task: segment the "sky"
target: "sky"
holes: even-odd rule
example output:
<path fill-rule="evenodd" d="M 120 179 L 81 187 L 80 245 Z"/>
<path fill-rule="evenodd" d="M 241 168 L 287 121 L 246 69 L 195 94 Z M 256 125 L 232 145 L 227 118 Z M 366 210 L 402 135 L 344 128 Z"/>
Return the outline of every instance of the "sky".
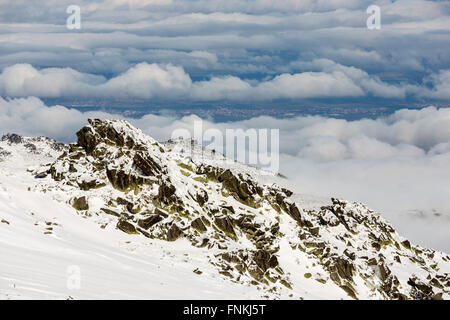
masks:
<path fill-rule="evenodd" d="M 0 0 L 0 134 L 11 132 L 32 136 L 43 135 L 65 142 L 74 142 L 76 131 L 86 124 L 88 118 L 124 118 L 158 140 L 166 140 L 175 129 L 192 127 L 199 119 L 196 115 L 184 116 L 148 114 L 138 119 L 99 111 L 80 112 L 57 101 L 92 99 L 107 104 L 117 99 L 125 102 L 140 98 L 150 104 L 205 105 L 248 103 L 277 106 L 321 102 L 353 106 L 360 104 L 422 106 L 417 110 L 399 110 L 385 118 L 347 120 L 321 116 L 301 116 L 284 119 L 263 116 L 232 122 L 203 119 L 206 126 L 217 128 L 280 128 L 280 171 L 299 192 L 323 196 L 334 196 L 367 203 L 393 223 L 399 231 L 418 243 L 450 252 L 450 109 L 442 107 L 450 105 L 450 1 L 400 0 L 283 0 L 109 0 L 99 1 L 51 0 Z M 78 5 L 81 9 L 81 29 L 69 30 L 66 26 L 68 5 Z M 365 22 L 370 15 L 365 10 L 371 5 L 378 5 L 381 11 L 381 29 L 369 30 Z"/>
<path fill-rule="evenodd" d="M 58 0 L 0 0 L 0 95 L 7 97 L 27 97 L 54 98 L 69 97 L 106 99 L 127 98 L 144 99 L 150 101 L 216 103 L 220 101 L 236 102 L 287 101 L 326 101 L 330 103 L 365 102 L 376 99 L 377 103 L 446 104 L 450 96 L 450 1 L 398 0 L 352 0 L 238 0 L 115 0 L 93 1 Z M 78 5 L 81 10 L 81 29 L 69 30 L 66 26 L 68 5 Z M 381 25 L 380 30 L 368 30 L 366 22 L 370 15 L 366 11 L 371 4 L 380 7 Z"/>

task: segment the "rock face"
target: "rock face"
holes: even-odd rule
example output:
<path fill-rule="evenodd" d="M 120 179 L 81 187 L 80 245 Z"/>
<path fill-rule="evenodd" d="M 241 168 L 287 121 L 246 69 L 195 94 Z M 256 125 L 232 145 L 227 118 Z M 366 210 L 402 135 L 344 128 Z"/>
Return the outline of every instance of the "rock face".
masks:
<path fill-rule="evenodd" d="M 44 176 L 42 180 L 70 194 L 75 189 L 84 195 L 71 200 L 78 211 L 86 211 L 88 216 L 103 216 L 120 230 L 129 234 L 167 241 L 176 241 L 182 237 L 194 247 L 209 249 L 211 262 L 222 276 L 228 279 L 255 285 L 275 295 L 284 290 L 295 290 L 307 283 L 334 288 L 350 299 L 447 299 L 450 286 L 450 276 L 438 270 L 450 266 L 450 257 L 435 251 L 421 248 L 400 237 L 391 225 L 374 212 L 362 204 L 334 199 L 313 210 L 303 210 L 301 205 L 291 200 L 292 191 L 273 185 L 262 185 L 253 178 L 249 168 L 243 165 L 231 167 L 215 159 L 220 156 L 212 152 L 205 161 L 205 150 L 198 146 L 198 152 L 185 152 L 193 145 L 176 142 L 160 144 L 126 122 L 93 119 L 77 133 L 78 142 L 67 147 L 56 161 L 42 170 L 54 180 Z M 88 204 L 90 197 L 102 198 L 101 210 L 90 208 Z M 297 261 L 298 269 L 284 261 Z"/>

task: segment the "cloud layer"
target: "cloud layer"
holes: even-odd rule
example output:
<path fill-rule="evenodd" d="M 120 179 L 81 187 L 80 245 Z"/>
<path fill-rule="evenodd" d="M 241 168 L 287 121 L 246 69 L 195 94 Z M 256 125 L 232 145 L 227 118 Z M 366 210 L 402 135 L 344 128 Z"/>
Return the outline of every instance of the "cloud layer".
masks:
<path fill-rule="evenodd" d="M 450 86 L 450 71 L 445 71 L 429 76 L 431 87 L 427 88 L 413 85 L 393 85 L 382 81 L 378 78 L 354 67 L 347 67 L 326 59 L 318 59 L 311 62 L 298 64 L 302 69 L 313 70 L 292 74 L 284 73 L 269 79 L 258 81 L 243 80 L 235 76 L 213 77 L 207 80 L 193 81 L 181 66 L 140 63 L 115 77 L 109 79 L 94 74 L 82 73 L 70 68 L 47 68 L 39 70 L 28 64 L 17 64 L 5 68 L 0 74 L 0 95 L 11 97 L 26 97 L 30 96 L 45 97 L 122 98 L 159 99 L 169 100 L 188 99 L 194 101 L 236 100 L 263 101 L 279 99 L 296 99 L 346 97 L 377 97 L 402 99 L 406 96 L 447 98 Z"/>
<path fill-rule="evenodd" d="M 187 99 L 199 101 L 225 100 L 284 99 L 296 100 L 336 98 L 330 102 L 355 101 L 367 101 L 367 97 L 375 97 L 381 101 L 404 101 L 424 104 L 429 101 L 448 102 L 450 62 L 450 3 L 443 1 L 411 0 L 354 0 L 348 1 L 296 0 L 280 1 L 258 0 L 118 0 L 78 1 L 82 14 L 82 30 L 68 30 L 65 26 L 68 15 L 65 8 L 73 2 L 69 0 L 54 1 L 4 0 L 0 2 L 0 69 L 3 73 L 18 72 L 20 77 L 35 74 L 35 81 L 29 78 L 23 83 L 11 83 L 10 79 L 1 88 L 2 95 L 55 97 L 81 94 L 107 96 L 111 93 L 126 97 Z M 367 7 L 374 4 L 381 8 L 382 20 L 381 30 L 371 31 L 366 28 Z M 17 64 L 31 64 L 34 69 L 24 67 Z M 73 79 L 74 88 L 68 84 Z"/>

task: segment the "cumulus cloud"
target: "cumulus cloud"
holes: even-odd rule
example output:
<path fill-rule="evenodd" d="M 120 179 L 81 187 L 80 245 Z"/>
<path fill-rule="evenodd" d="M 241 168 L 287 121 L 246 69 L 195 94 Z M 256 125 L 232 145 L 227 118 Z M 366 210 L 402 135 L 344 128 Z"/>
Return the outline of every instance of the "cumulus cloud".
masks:
<path fill-rule="evenodd" d="M 193 81 L 188 73 L 180 66 L 143 63 L 139 63 L 120 74 L 109 79 L 98 75 L 80 72 L 70 68 L 46 68 L 39 70 L 28 64 L 18 64 L 5 68 L 0 75 L 0 95 L 12 97 L 25 97 L 29 96 L 46 97 L 138 98 L 143 99 L 159 98 L 168 100 L 187 99 L 197 101 L 236 100 L 254 100 L 297 99 L 343 97 L 362 97 L 367 96 L 402 99 L 407 95 L 431 96 L 443 99 L 448 97 L 449 76 L 447 71 L 431 76 L 431 81 L 434 87 L 430 89 L 411 85 L 393 85 L 382 81 L 377 77 L 357 68 L 345 66 L 326 59 L 316 59 L 309 62 L 298 62 L 297 67 L 303 70 L 312 70 L 292 74 L 284 73 L 263 81 L 247 80 L 234 76 L 213 77 L 208 80 Z M 196 55 L 204 55 L 196 51 Z"/>

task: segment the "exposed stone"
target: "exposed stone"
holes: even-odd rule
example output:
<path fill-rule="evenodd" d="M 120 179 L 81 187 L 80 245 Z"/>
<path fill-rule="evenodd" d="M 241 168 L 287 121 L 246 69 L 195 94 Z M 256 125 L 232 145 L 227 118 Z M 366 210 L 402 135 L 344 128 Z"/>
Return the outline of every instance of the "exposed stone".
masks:
<path fill-rule="evenodd" d="M 342 289 L 352 298 L 356 300 L 357 300 L 357 297 L 353 289 L 351 288 L 347 285 L 342 285 L 341 288 Z"/>
<path fill-rule="evenodd" d="M 8 133 L 2 137 L 2 141 L 7 141 L 12 144 L 18 144 L 22 143 L 23 140 L 22 137 L 16 134 L 12 133 Z"/>
<path fill-rule="evenodd" d="M 205 190 L 201 190 L 201 191 L 197 193 L 196 197 L 196 201 L 198 202 L 200 206 L 203 206 L 207 201 L 208 203 L 209 198 L 207 192 Z"/>
<path fill-rule="evenodd" d="M 191 227 L 199 231 L 200 232 L 206 232 L 207 230 L 207 229 L 203 222 L 201 218 L 197 218 L 191 222 Z"/>
<path fill-rule="evenodd" d="M 320 227 L 319 229 L 319 227 L 315 227 L 313 228 L 312 228 L 309 230 L 313 236 L 318 236 L 319 234 Z"/>
<path fill-rule="evenodd" d="M 341 278 L 351 281 L 353 277 L 354 266 L 346 259 L 345 259 L 341 257 L 336 257 L 338 258 L 334 258 L 334 263 L 331 267 L 331 271 L 336 271 Z"/>
<path fill-rule="evenodd" d="M 411 245 L 409 241 L 410 240 L 406 240 L 400 243 L 407 249 L 411 249 Z"/>
<path fill-rule="evenodd" d="M 169 215 L 160 209 L 159 208 L 155 208 L 154 213 L 155 214 L 162 216 L 162 217 L 167 218 L 168 216 Z"/>
<path fill-rule="evenodd" d="M 262 250 L 259 250 L 254 254 L 253 259 L 258 266 L 261 270 L 265 271 L 270 268 L 274 268 L 278 266 L 278 261 L 275 255 L 272 255 L 266 251 Z"/>
<path fill-rule="evenodd" d="M 169 183 L 162 182 L 159 188 L 158 195 L 158 200 L 162 203 L 166 204 L 170 204 L 171 202 L 175 202 L 176 200 L 175 194 L 176 190 L 175 186 Z"/>
<path fill-rule="evenodd" d="M 443 300 L 443 293 L 441 292 L 436 294 L 435 294 L 430 298 L 433 300 Z"/>
<path fill-rule="evenodd" d="M 41 173 L 37 173 L 35 176 L 35 178 L 41 179 L 47 177 L 48 173 L 47 175 L 47 172 L 39 172 Z"/>
<path fill-rule="evenodd" d="M 88 181 L 84 181 L 78 182 L 78 185 L 81 190 L 85 191 L 104 186 L 105 184 L 96 180 L 90 180 Z"/>
<path fill-rule="evenodd" d="M 73 203 L 72 205 L 75 209 L 80 211 L 83 210 L 87 210 L 89 209 L 89 205 L 85 196 L 81 196 L 83 197 L 75 198 L 73 199 Z"/>
<path fill-rule="evenodd" d="M 149 218 L 139 220 L 138 223 L 139 226 L 144 229 L 147 230 L 154 225 L 163 220 L 163 217 L 159 215 L 155 214 L 153 214 L 148 217 Z"/>
<path fill-rule="evenodd" d="M 282 191 L 287 195 L 285 196 L 289 197 L 294 193 L 292 191 L 284 188 L 282 188 Z"/>
<path fill-rule="evenodd" d="M 145 155 L 141 153 L 136 153 L 134 160 L 135 165 L 141 170 L 144 175 L 149 176 L 154 176 L 159 173 L 160 173 L 162 169 L 160 165 L 149 155 L 147 154 Z"/>
<path fill-rule="evenodd" d="M 102 208 L 99 210 L 101 210 L 106 213 L 110 215 L 112 215 L 118 217 L 121 215 L 115 211 L 112 210 L 107 208 Z"/>
<path fill-rule="evenodd" d="M 113 186 L 115 188 L 119 190 L 124 191 L 128 189 L 133 186 L 140 185 L 149 182 L 144 177 L 140 177 L 130 173 L 128 173 L 121 169 L 113 169 L 107 168 L 106 172 L 108 179 Z"/>
<path fill-rule="evenodd" d="M 260 281 L 264 279 L 264 273 L 260 268 L 256 266 L 251 266 L 253 267 L 249 267 L 248 270 L 249 273 L 255 280 Z"/>
<path fill-rule="evenodd" d="M 94 132 L 91 127 L 86 126 L 76 133 L 78 140 L 78 145 L 82 146 L 88 155 L 92 154 L 92 153 L 97 145 L 98 144 L 98 140 Z"/>
<path fill-rule="evenodd" d="M 120 230 L 129 234 L 137 234 L 136 228 L 130 223 L 124 220 L 119 220 L 117 226 Z"/>
<path fill-rule="evenodd" d="M 173 223 L 168 231 L 167 238 L 168 241 L 174 241 L 183 236 L 184 235 L 182 230 L 174 223 L 174 225 Z"/>
<path fill-rule="evenodd" d="M 247 202 L 250 196 L 250 193 L 247 182 L 241 182 L 232 172 L 228 169 L 218 176 L 218 181 L 222 183 L 224 187 L 228 189 L 235 199 L 239 200 L 243 202 Z"/>
<path fill-rule="evenodd" d="M 216 217 L 215 219 L 215 223 L 219 229 L 223 231 L 228 234 L 231 234 L 235 236 L 235 232 L 233 226 L 233 224 L 231 220 L 228 216 L 223 216 L 219 217 Z"/>

